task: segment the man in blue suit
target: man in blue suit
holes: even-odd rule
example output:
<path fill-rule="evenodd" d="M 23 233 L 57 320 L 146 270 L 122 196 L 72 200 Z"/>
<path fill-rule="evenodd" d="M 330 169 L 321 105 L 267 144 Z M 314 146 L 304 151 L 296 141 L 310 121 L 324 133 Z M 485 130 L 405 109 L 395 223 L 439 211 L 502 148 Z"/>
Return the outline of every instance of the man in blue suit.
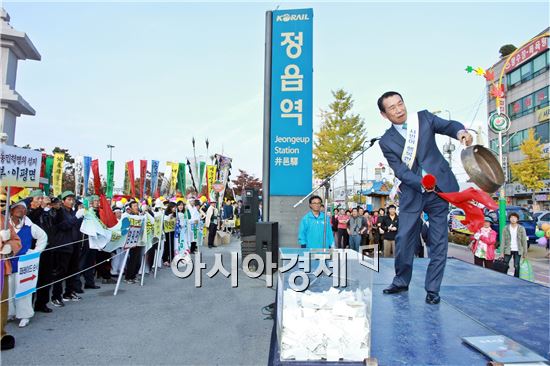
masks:
<path fill-rule="evenodd" d="M 401 182 L 399 186 L 400 218 L 399 230 L 396 237 L 395 276 L 391 285 L 383 291 L 386 295 L 407 291 L 411 279 L 415 249 L 419 246 L 421 227 L 420 215 L 425 212 L 429 215 L 430 221 L 429 235 L 430 239 L 430 262 L 426 273 L 425 286 L 427 293 L 426 302 L 430 304 L 438 304 L 440 300 L 439 292 L 445 268 L 448 246 L 448 229 L 447 225 L 448 203 L 439 197 L 433 190 L 425 189 L 422 185 L 422 175 L 430 174 L 436 177 L 438 190 L 442 192 L 455 192 L 459 190 L 458 183 L 448 164 L 437 147 L 435 135 L 440 134 L 455 138 L 469 145 L 473 142 L 472 137 L 461 123 L 442 119 L 425 110 L 418 112 L 418 119 L 408 115 L 403 99 L 399 93 L 390 91 L 383 94 L 378 100 L 378 107 L 383 117 L 393 124 L 378 141 L 383 153 L 395 175 Z M 412 151 L 415 146 L 415 153 L 409 154 L 410 165 L 403 161 L 405 145 Z M 417 143 L 405 142 L 415 135 L 411 130 L 416 129 Z M 413 126 L 407 131 L 408 118 Z"/>

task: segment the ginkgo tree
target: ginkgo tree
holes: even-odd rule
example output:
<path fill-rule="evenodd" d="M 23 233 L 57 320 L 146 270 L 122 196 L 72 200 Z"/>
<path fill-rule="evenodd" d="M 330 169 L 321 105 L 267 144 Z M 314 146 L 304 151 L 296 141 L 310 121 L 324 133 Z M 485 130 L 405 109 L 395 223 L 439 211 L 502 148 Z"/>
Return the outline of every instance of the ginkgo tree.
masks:
<path fill-rule="evenodd" d="M 316 177 L 322 179 L 329 177 L 348 161 L 356 152 L 361 150 L 363 144 L 366 138 L 364 123 L 363 119 L 357 114 L 352 113 L 353 103 L 352 95 L 341 89 L 332 92 L 334 100 L 329 106 L 329 111 L 322 111 L 322 121 L 320 129 L 316 134 L 317 140 L 314 147 L 313 154 L 313 169 Z M 347 191 L 347 180 L 346 171 L 344 168 L 344 187 L 346 193 Z M 347 193 L 344 198 L 347 205 Z"/>
<path fill-rule="evenodd" d="M 518 182 L 533 192 L 533 202 L 535 202 L 534 196 L 536 191 L 539 191 L 544 188 L 545 184 L 542 180 L 550 178 L 549 159 L 548 154 L 543 154 L 543 146 L 539 139 L 535 137 L 533 129 L 528 130 L 528 136 L 520 146 L 521 151 L 526 158 L 522 161 L 517 163 L 511 164 L 511 169 L 513 180 Z"/>

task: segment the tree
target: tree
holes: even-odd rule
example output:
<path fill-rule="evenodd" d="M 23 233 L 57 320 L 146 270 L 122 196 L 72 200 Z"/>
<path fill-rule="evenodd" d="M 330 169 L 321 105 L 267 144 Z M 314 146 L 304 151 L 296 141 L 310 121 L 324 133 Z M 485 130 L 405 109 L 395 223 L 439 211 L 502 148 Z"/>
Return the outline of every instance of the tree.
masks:
<path fill-rule="evenodd" d="M 501 59 L 508 56 L 518 48 L 511 44 L 507 44 L 505 45 L 503 45 L 499 50 Z"/>
<path fill-rule="evenodd" d="M 320 179 L 324 179 L 330 176 L 348 161 L 356 152 L 361 150 L 362 146 L 365 141 L 366 137 L 363 119 L 357 114 L 352 113 L 353 102 L 352 95 L 341 89 L 331 92 L 335 100 L 329 105 L 329 111 L 322 111 L 321 115 L 322 121 L 320 129 L 316 134 L 317 140 L 315 143 L 313 153 L 313 169 L 316 177 Z M 347 193 L 347 180 L 346 169 L 344 169 L 344 188 Z M 347 206 L 347 195 L 345 199 Z"/>
<path fill-rule="evenodd" d="M 260 196 L 262 193 L 262 181 L 258 178 L 254 177 L 254 175 L 249 175 L 246 171 L 239 169 L 239 174 L 236 179 L 232 181 L 235 186 L 233 188 L 236 195 L 242 196 L 245 188 L 254 188 L 258 190 Z"/>
<path fill-rule="evenodd" d="M 532 196 L 533 202 L 535 202 L 535 192 L 544 188 L 545 184 L 542 180 L 550 178 L 550 173 L 548 163 L 548 154 L 543 154 L 543 147 L 541 142 L 534 135 L 534 130 L 530 128 L 528 138 L 521 144 L 520 149 L 526 159 L 518 163 L 511 164 L 511 168 L 513 180 L 520 183 L 528 189 L 533 191 Z"/>

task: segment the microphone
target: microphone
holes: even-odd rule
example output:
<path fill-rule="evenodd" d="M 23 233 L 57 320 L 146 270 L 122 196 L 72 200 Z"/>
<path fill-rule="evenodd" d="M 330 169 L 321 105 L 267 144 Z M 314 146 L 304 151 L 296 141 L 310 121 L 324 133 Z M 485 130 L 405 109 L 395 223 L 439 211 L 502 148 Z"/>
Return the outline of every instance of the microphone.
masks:
<path fill-rule="evenodd" d="M 373 138 L 370 140 L 370 146 L 372 146 L 376 141 L 380 140 L 382 136 L 377 137 Z"/>

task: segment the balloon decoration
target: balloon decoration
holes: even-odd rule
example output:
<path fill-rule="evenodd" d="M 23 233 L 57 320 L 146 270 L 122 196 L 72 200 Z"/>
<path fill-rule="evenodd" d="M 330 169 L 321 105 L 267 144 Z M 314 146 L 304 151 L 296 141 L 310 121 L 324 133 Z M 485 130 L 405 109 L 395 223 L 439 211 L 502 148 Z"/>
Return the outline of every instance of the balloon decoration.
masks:
<path fill-rule="evenodd" d="M 541 237 L 537 239 L 537 244 L 544 247 L 546 246 L 548 239 L 545 237 Z"/>
<path fill-rule="evenodd" d="M 537 230 L 535 233 L 536 237 L 539 238 L 543 237 L 545 236 L 545 232 L 542 230 Z"/>
<path fill-rule="evenodd" d="M 541 229 L 545 232 L 548 232 L 546 231 L 550 230 L 550 223 L 544 223 L 541 225 Z"/>

